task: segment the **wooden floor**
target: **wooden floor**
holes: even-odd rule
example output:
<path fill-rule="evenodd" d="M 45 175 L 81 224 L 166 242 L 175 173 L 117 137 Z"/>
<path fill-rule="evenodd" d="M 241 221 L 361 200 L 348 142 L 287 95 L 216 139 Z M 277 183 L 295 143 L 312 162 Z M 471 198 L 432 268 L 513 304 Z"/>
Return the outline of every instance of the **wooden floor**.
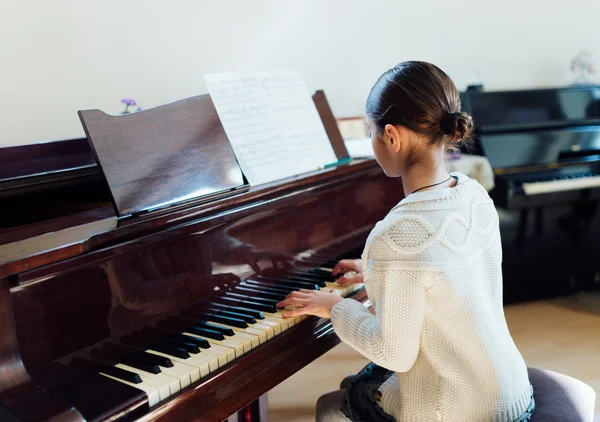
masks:
<path fill-rule="evenodd" d="M 505 311 L 510 330 L 515 341 L 529 366 L 545 368 L 572 376 L 586 382 L 595 389 L 598 394 L 595 412 L 600 414 L 600 314 L 573 309 L 554 302 L 547 301 L 508 306 Z M 332 390 L 337 389 L 342 378 L 362 368 L 368 361 L 347 346 L 342 344 L 272 390 L 269 394 L 270 422 L 311 422 L 315 420 L 314 409 L 315 403 L 319 396 Z"/>

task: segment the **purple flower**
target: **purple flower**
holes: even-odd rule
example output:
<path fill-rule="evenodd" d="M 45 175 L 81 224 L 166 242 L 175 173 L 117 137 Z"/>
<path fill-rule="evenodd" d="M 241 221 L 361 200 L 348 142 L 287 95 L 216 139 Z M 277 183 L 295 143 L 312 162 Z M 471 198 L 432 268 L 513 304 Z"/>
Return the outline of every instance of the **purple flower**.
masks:
<path fill-rule="evenodd" d="M 451 161 L 457 160 L 461 158 L 461 156 L 460 152 L 454 151 L 451 151 L 447 152 L 447 158 L 450 162 Z"/>
<path fill-rule="evenodd" d="M 130 98 L 123 98 L 120 102 L 129 106 L 135 106 L 137 104 L 135 100 Z"/>
<path fill-rule="evenodd" d="M 136 110 L 138 112 L 142 111 L 143 109 L 142 108 L 138 106 Z"/>

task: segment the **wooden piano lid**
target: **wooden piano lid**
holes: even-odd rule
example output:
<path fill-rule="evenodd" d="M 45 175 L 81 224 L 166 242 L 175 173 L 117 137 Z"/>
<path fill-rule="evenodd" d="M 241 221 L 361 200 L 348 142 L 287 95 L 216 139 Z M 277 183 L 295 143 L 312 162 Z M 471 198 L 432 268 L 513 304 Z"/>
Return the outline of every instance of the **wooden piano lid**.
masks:
<path fill-rule="evenodd" d="M 121 116 L 110 116 L 99 110 L 79 110 L 79 116 L 99 166 L 108 184 L 116 211 L 119 216 L 134 214 L 234 189 L 244 184 L 243 176 L 210 97 L 206 95 L 201 95 L 140 112 Z"/>

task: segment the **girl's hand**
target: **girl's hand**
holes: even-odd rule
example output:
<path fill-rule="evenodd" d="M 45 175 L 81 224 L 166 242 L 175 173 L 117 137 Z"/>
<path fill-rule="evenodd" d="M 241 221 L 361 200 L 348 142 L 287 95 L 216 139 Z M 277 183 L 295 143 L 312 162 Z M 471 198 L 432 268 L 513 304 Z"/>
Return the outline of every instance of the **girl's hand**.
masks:
<path fill-rule="evenodd" d="M 282 312 L 284 318 L 288 318 L 303 315 L 312 315 L 324 318 L 330 318 L 332 308 L 344 298 L 332 291 L 329 292 L 320 290 L 307 290 L 303 289 L 291 293 L 282 301 L 275 305 L 279 308 L 291 307 L 291 309 Z"/>
<path fill-rule="evenodd" d="M 362 272 L 363 264 L 361 259 L 355 259 L 351 260 L 342 260 L 338 262 L 332 271 L 332 275 L 334 276 L 343 275 L 337 279 L 337 284 L 343 286 L 347 286 L 353 284 L 359 283 L 363 283 L 364 281 Z"/>

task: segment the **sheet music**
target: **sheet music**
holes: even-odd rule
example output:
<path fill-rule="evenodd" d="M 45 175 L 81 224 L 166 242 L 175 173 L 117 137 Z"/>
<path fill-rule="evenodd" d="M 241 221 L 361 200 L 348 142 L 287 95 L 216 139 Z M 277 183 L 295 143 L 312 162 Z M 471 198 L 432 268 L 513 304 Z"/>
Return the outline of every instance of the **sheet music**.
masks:
<path fill-rule="evenodd" d="M 355 158 L 370 158 L 374 157 L 374 154 L 371 141 L 369 138 L 365 138 L 361 139 L 348 139 L 344 141 L 350 157 Z"/>
<path fill-rule="evenodd" d="M 336 157 L 321 120 L 303 79 L 299 73 L 294 71 L 272 71 L 272 72 L 208 74 L 204 77 L 219 116 L 241 168 L 252 186 L 316 170 L 322 165 L 337 162 Z"/>

